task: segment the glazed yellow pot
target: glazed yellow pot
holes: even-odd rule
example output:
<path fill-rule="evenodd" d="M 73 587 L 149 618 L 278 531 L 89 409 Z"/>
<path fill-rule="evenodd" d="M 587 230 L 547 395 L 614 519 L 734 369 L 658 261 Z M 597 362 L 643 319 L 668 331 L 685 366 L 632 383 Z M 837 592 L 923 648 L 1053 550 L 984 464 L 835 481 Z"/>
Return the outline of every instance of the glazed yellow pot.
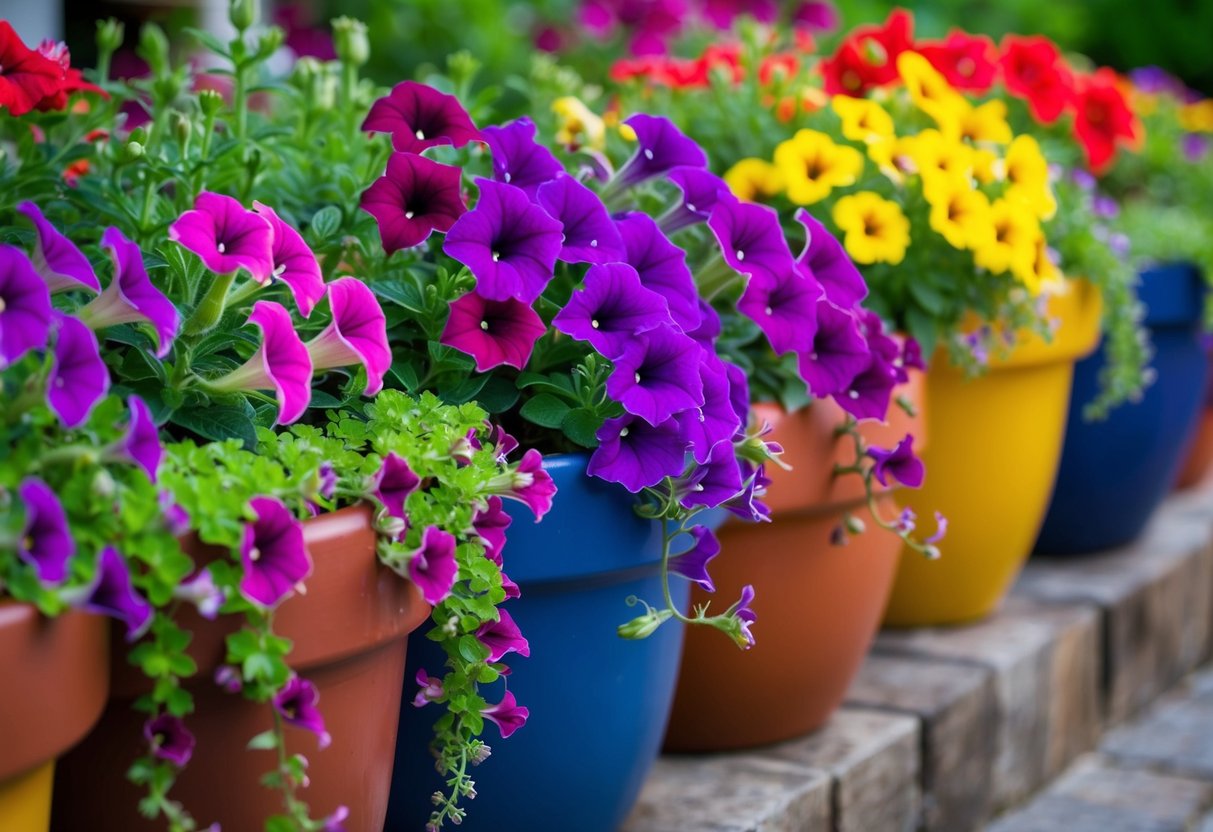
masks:
<path fill-rule="evenodd" d="M 927 373 L 926 411 L 931 442 L 922 455 L 928 472 L 923 488 L 903 491 L 901 501 L 925 518 L 938 509 L 950 522 L 939 560 L 931 561 L 904 549 L 884 622 L 893 627 L 956 624 L 984 617 L 996 608 L 1027 559 L 1048 507 L 1062 448 L 1075 361 L 1092 352 L 1098 342 L 1101 306 L 1098 290 L 1086 281 L 1066 281 L 1064 291 L 1049 298 L 1049 315 L 1061 322 L 1051 342 L 1026 334 L 1008 356 L 992 358 L 988 373 L 969 380 L 940 354 Z"/>
<path fill-rule="evenodd" d="M 0 783 L 0 828 L 7 830 L 21 830 L 25 832 L 36 832 L 49 829 L 54 763 L 50 762 Z"/>

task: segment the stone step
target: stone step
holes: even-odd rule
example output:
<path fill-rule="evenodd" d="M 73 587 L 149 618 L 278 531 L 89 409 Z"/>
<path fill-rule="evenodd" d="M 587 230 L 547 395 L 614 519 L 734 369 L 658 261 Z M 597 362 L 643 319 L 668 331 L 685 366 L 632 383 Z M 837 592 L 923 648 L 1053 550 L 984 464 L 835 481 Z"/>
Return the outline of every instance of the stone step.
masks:
<path fill-rule="evenodd" d="M 1211 798 L 1203 772 L 1213 769 L 1213 680 L 1196 679 L 1210 694 L 1156 725 L 1110 730 L 1146 707 L 1209 657 L 1213 632 L 1213 488 L 1168 499 L 1140 541 L 1116 551 L 1082 558 L 1033 559 L 999 613 L 970 626 L 882 632 L 849 693 L 847 703 L 825 728 L 809 737 L 740 753 L 665 757 L 656 766 L 623 832 L 852 832 L 965 832 L 982 829 L 996 817 L 997 832 L 1061 829 L 1066 805 L 1108 825 L 1105 830 L 1192 829 Z M 1121 811 L 1116 786 L 1100 791 L 1104 780 L 1125 790 L 1158 788 L 1165 799 L 1138 801 Z M 1203 743 L 1185 732 L 1204 718 Z M 1200 820 L 1203 832 L 1213 832 L 1212 816 Z M 1027 808 L 1015 809 L 1044 787 Z"/>

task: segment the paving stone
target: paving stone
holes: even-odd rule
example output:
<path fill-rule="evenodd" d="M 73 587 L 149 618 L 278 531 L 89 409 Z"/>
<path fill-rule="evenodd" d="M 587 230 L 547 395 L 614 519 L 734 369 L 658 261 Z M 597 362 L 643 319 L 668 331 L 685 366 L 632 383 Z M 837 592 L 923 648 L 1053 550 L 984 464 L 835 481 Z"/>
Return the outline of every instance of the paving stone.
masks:
<path fill-rule="evenodd" d="M 832 779 L 833 832 L 913 832 L 918 826 L 921 809 L 921 763 L 919 722 L 915 717 L 859 708 L 844 707 L 835 714 L 824 728 L 805 738 L 774 746 L 762 753 L 828 772 Z"/>
<path fill-rule="evenodd" d="M 1206 671 L 1158 702 L 1140 719 L 1111 732 L 1101 745 L 1103 752 L 1123 766 L 1148 767 L 1167 772 L 1213 781 L 1213 672 Z"/>
<path fill-rule="evenodd" d="M 621 832 L 815 832 L 829 832 L 831 816 L 831 779 L 828 774 L 803 765 L 753 753 L 717 756 L 671 756 L 660 759 L 646 782 L 639 801 Z"/>
<path fill-rule="evenodd" d="M 1168 502 L 1160 509 L 1141 540 L 1129 546 L 1103 554 L 1078 558 L 1033 558 L 1016 585 L 1015 594 L 1064 605 L 1081 602 L 1096 603 L 1103 609 L 1105 717 L 1110 724 L 1122 721 L 1187 674 L 1209 653 L 1213 628 L 1213 512 L 1200 514 L 1187 504 Z"/>
<path fill-rule="evenodd" d="M 875 650 L 886 655 L 923 656 L 983 666 L 993 671 L 998 710 L 996 754 L 993 777 L 992 808 L 995 812 L 1020 802 L 1061 771 L 1079 754 L 1094 747 L 1099 731 L 1099 648 L 1098 607 L 1086 604 L 1062 607 L 1015 596 L 1009 599 L 997 615 L 965 627 L 937 628 L 881 633 Z"/>
<path fill-rule="evenodd" d="M 988 827 L 987 832 L 1184 832 L 1192 828 L 1213 799 L 1213 784 L 1188 778 L 1145 771 L 1120 768 L 1095 755 L 1081 759 L 1060 779 L 1023 809 L 1007 815 Z"/>
<path fill-rule="evenodd" d="M 911 658 L 876 654 L 869 656 L 847 695 L 848 704 L 913 715 L 921 722 L 923 807 L 921 827 L 929 832 L 964 832 L 977 828 L 988 816 L 992 804 L 998 709 L 993 672 L 988 668 L 973 664 L 936 660 L 926 656 Z"/>

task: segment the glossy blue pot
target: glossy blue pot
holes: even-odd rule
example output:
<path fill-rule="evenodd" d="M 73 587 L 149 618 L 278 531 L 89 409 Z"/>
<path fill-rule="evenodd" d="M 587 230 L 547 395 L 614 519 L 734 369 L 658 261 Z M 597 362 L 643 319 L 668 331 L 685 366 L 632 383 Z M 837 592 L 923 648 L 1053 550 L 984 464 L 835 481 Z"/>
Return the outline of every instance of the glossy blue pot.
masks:
<path fill-rule="evenodd" d="M 1088 423 L 1082 417 L 1083 406 L 1094 398 L 1105 359 L 1103 348 L 1077 364 L 1061 463 L 1051 504 L 1034 550 L 1040 554 L 1059 555 L 1095 552 L 1129 543 L 1143 531 L 1150 517 L 1172 487 L 1197 425 L 1209 375 L 1208 355 L 1199 338 L 1205 288 L 1198 269 L 1185 263 L 1148 269 L 1141 274 L 1140 296 L 1148 311 L 1144 322 L 1153 342 L 1156 378 L 1138 403 L 1126 403 L 1113 410 L 1106 421 Z"/>
<path fill-rule="evenodd" d="M 641 612 L 624 603 L 631 594 L 657 605 L 662 600 L 660 527 L 635 515 L 633 497 L 618 486 L 586 477 L 586 455 L 552 456 L 544 462 L 559 489 L 551 511 L 538 525 L 526 509 L 507 502 L 512 519 L 504 555 L 507 574 L 520 585 L 521 596 L 505 605 L 530 643 L 530 658 L 508 655 L 510 690 L 531 713 L 525 726 L 504 740 L 489 723 L 482 738 L 492 747 L 491 757 L 473 770 L 477 798 L 463 804 L 469 813 L 460 830 L 614 832 L 627 816 L 659 751 L 670 710 L 682 646 L 683 627 L 668 622 L 646 640 L 621 640 L 615 628 Z M 396 758 L 386 831 L 421 832 L 432 808 L 429 795 L 445 786 L 435 772 L 428 748 L 433 722 L 445 712 L 440 706 L 412 707 L 417 669 L 441 672 L 445 655 L 425 637 L 424 626 L 410 640 Z M 680 580 L 674 585 L 675 601 L 686 608 L 690 586 Z M 482 691 L 489 702 L 500 701 L 500 682 Z"/>

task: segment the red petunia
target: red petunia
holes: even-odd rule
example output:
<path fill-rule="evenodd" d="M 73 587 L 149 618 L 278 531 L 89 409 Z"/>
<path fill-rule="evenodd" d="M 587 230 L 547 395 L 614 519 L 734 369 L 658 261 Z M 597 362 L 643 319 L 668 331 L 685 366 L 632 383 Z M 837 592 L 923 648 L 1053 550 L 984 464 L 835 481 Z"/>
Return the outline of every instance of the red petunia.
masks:
<path fill-rule="evenodd" d="M 56 94 L 60 89 L 64 74 L 60 64 L 27 47 L 22 41 L 8 22 L 0 20 L 0 107 L 6 108 L 14 117 L 24 115 L 36 107 L 45 99 Z"/>
<path fill-rule="evenodd" d="M 769 86 L 777 81 L 786 82 L 796 77 L 800 70 L 800 62 L 797 54 L 786 52 L 766 56 L 760 65 L 759 74 L 760 85 Z"/>
<path fill-rule="evenodd" d="M 994 82 L 998 67 L 995 45 L 989 37 L 982 35 L 975 36 L 959 30 L 953 30 L 944 41 L 924 42 L 916 46 L 916 51 L 923 55 L 940 74 L 954 87 L 979 93 L 987 92 Z"/>
<path fill-rule="evenodd" d="M 821 62 L 825 90 L 829 95 L 842 94 L 858 97 L 863 96 L 869 89 L 894 82 L 898 78 L 897 57 L 912 48 L 913 17 L 905 9 L 894 9 L 882 26 L 859 26 L 840 46 L 834 56 Z"/>
<path fill-rule="evenodd" d="M 704 51 L 699 59 L 706 79 L 714 72 L 724 70 L 735 84 L 743 80 L 745 73 L 741 58 L 741 47 L 736 44 L 710 44 Z"/>
<path fill-rule="evenodd" d="M 1059 118 L 1069 102 L 1072 90 L 1072 77 L 1056 45 L 1043 36 L 1022 37 L 1009 35 L 1004 38 L 999 62 L 1005 86 L 1011 94 L 1027 100 L 1033 116 L 1043 124 L 1051 124 Z"/>
<path fill-rule="evenodd" d="M 1084 148 L 1089 168 L 1096 173 L 1104 171 L 1113 160 L 1118 142 L 1133 146 L 1142 139 L 1141 125 L 1135 117 L 1126 93 L 1117 74 L 1109 68 L 1102 68 L 1090 75 L 1078 77 L 1075 87 L 1073 102 L 1075 119 L 1074 134 Z"/>

